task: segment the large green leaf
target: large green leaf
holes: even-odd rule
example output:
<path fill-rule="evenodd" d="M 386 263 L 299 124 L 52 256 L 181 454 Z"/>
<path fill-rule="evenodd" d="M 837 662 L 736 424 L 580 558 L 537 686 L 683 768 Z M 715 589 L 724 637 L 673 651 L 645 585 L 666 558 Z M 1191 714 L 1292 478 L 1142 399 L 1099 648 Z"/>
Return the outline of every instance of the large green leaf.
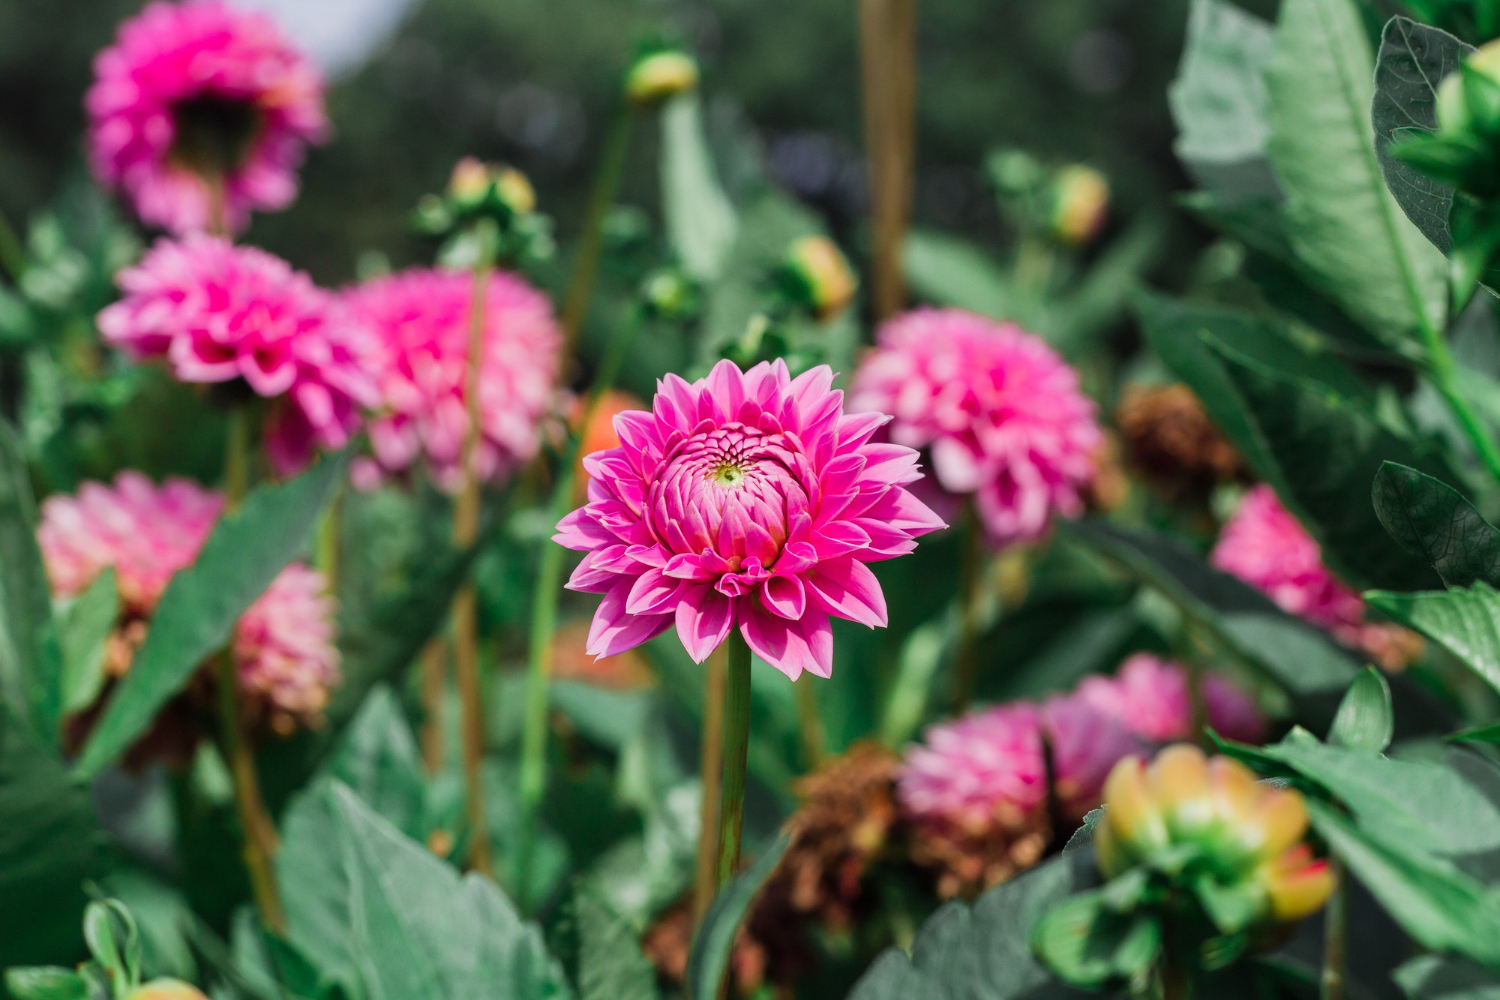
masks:
<path fill-rule="evenodd" d="M 1167 94 L 1179 135 L 1173 148 L 1204 186 L 1237 194 L 1275 192 L 1275 183 L 1265 160 L 1265 148 L 1269 135 L 1269 100 L 1263 76 L 1272 54 L 1272 26 L 1223 0 L 1194 0 L 1190 9 L 1186 40 L 1177 76 Z"/>
<path fill-rule="evenodd" d="M 1446 254 L 1451 244 L 1448 219 L 1453 199 L 1452 189 L 1390 155 L 1390 147 L 1405 129 L 1436 130 L 1436 89 L 1441 80 L 1455 70 L 1473 47 L 1442 30 L 1402 17 L 1394 17 L 1385 25 L 1376 64 L 1374 97 L 1371 114 L 1377 157 L 1386 182 L 1396 200 L 1411 221 L 1437 247 Z"/>
<path fill-rule="evenodd" d="M 1334 745 L 1379 753 L 1389 745 L 1394 731 L 1394 714 L 1389 687 L 1383 676 L 1372 667 L 1367 666 L 1355 679 L 1340 704 L 1329 733 L 1329 742 Z"/>
<path fill-rule="evenodd" d="M 126 676 L 117 688 L 77 763 L 79 773 L 92 777 L 123 754 L 154 719 L 159 709 L 182 688 L 208 657 L 228 644 L 235 623 L 289 562 L 303 550 L 332 485 L 345 473 L 343 456 L 323 459 L 314 469 L 283 485 L 262 487 L 252 491 L 238 511 L 220 520 L 192 566 L 174 576 L 162 597 L 148 633 Z"/>
<path fill-rule="evenodd" d="M 1287 235 L 1299 258 L 1331 298 L 1393 345 L 1408 345 L 1415 331 L 1441 325 L 1446 302 L 1446 259 L 1405 216 L 1385 185 L 1376 156 L 1370 114 L 1373 91 L 1374 60 L 1360 15 L 1352 0 L 1288 0 L 1282 6 L 1275 33 L 1274 54 L 1266 75 L 1270 99 L 1271 134 L 1267 148 L 1286 200 L 1284 217 Z"/>
<path fill-rule="evenodd" d="M 1462 587 L 1481 581 L 1500 586 L 1500 533 L 1459 492 L 1440 480 L 1395 462 L 1384 462 L 1378 470 L 1371 493 L 1376 514 L 1388 532 L 1405 549 L 1429 562 L 1449 587 Z"/>
<path fill-rule="evenodd" d="M 107 567 L 86 590 L 73 600 L 62 616 L 60 641 L 62 660 L 62 710 L 64 715 L 82 711 L 94 703 L 105 683 L 104 657 L 106 641 L 115 627 L 119 612 L 116 574 L 113 567 Z"/>
<path fill-rule="evenodd" d="M 62 696 L 61 655 L 53 619 L 49 585 L 35 535 L 36 513 L 21 443 L 9 426 L 0 420 L 0 695 L 16 717 L 31 724 L 47 743 L 56 743 Z"/>
<path fill-rule="evenodd" d="M 748 914 L 755 898 L 780 861 L 790 841 L 790 835 L 784 833 L 764 849 L 751 866 L 722 887 L 705 914 L 694 938 L 690 953 L 687 971 L 687 982 L 693 997 L 713 997 L 718 995 L 728 968 L 735 936 Z"/>
<path fill-rule="evenodd" d="M 1415 589 L 1439 583 L 1427 561 L 1389 544 L 1386 533 L 1368 497 L 1372 483 L 1383 462 L 1391 461 L 1443 475 L 1448 470 L 1434 455 L 1384 427 L 1369 407 L 1335 392 L 1325 384 L 1272 369 L 1225 345 L 1215 347 L 1281 474 L 1278 494 L 1321 544 L 1324 561 L 1341 577 L 1355 586 Z"/>
<path fill-rule="evenodd" d="M 701 104 L 695 92 L 672 98 L 663 106 L 661 117 L 661 179 L 662 203 L 668 235 L 684 269 L 699 281 L 711 281 L 719 277 L 735 238 L 737 220 L 734 209 L 718 182 L 703 131 Z"/>
<path fill-rule="evenodd" d="M 598 898 L 584 889 L 575 893 L 574 915 L 579 941 L 577 985 L 580 1000 L 656 1000 L 659 996 L 654 965 L 643 955 L 635 930 L 624 919 L 609 910 Z"/>
<path fill-rule="evenodd" d="M 1421 955 L 1404 963 L 1393 972 L 1392 978 L 1410 1000 L 1500 1000 L 1500 978 L 1478 966 L 1464 960 L 1435 955 Z"/>
<path fill-rule="evenodd" d="M 1364 596 L 1370 605 L 1394 620 L 1416 630 L 1449 650 L 1496 690 L 1500 692 L 1500 593 L 1487 583 L 1481 581 L 1468 588 L 1416 593 L 1369 592 Z"/>
<path fill-rule="evenodd" d="M 1076 889 L 1080 880 L 1069 860 L 1061 856 L 986 892 L 970 906 L 958 901 L 947 903 L 922 925 L 909 954 L 899 949 L 889 949 L 868 969 L 849 996 L 849 1000 L 1011 1000 L 1028 996 L 1051 981 L 1049 973 L 1034 959 L 1028 939 L 1034 923 Z"/>
<path fill-rule="evenodd" d="M 1013 297 L 1009 288 L 1009 276 L 999 263 L 983 249 L 970 241 L 940 231 L 916 229 L 908 234 L 903 245 L 903 267 L 912 289 L 916 294 L 937 304 L 961 308 L 997 319 L 1015 319 Z"/>

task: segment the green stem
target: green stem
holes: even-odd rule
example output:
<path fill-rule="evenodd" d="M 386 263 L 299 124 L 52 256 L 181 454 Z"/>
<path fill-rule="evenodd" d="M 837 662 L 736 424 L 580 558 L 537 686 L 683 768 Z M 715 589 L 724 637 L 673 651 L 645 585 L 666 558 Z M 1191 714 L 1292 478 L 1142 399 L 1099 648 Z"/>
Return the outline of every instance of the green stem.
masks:
<path fill-rule="evenodd" d="M 1452 410 L 1490 475 L 1500 482 L 1500 449 L 1458 384 L 1458 369 L 1442 331 L 1429 321 L 1423 321 L 1422 332 L 1427 358 L 1427 368 L 1429 376 Z"/>
<path fill-rule="evenodd" d="M 697 846 L 694 893 L 694 928 L 700 924 L 717 891 L 717 854 L 719 831 L 719 815 L 723 761 L 723 720 L 727 649 L 721 645 L 709 658 L 705 665 L 704 708 L 700 752 L 700 779 L 701 789 L 699 842 Z"/>
<path fill-rule="evenodd" d="M 319 520 L 316 538 L 316 566 L 324 576 L 327 593 L 336 597 L 338 593 L 341 552 L 341 535 L 344 494 L 343 483 L 334 485 L 332 495 Z"/>
<path fill-rule="evenodd" d="M 978 653 L 977 646 L 981 596 L 980 579 L 985 556 L 983 530 L 973 506 L 970 502 L 965 509 L 967 535 L 959 582 L 959 630 L 955 658 L 956 678 L 954 700 L 954 711 L 962 713 L 972 700 L 978 677 Z"/>
<path fill-rule="evenodd" d="M 627 101 L 618 113 L 606 143 L 592 188 L 584 222 L 564 297 L 560 318 L 564 333 L 563 359 L 571 356 L 586 314 L 597 270 L 602 244 L 604 222 L 615 199 L 623 175 L 634 116 L 633 106 Z"/>
<path fill-rule="evenodd" d="M 553 643 L 566 549 L 554 543 L 546 543 L 543 549 L 533 596 L 525 690 L 523 728 L 519 784 L 522 818 L 515 855 L 516 892 L 524 910 L 529 902 L 526 888 L 535 840 L 535 826 L 546 784 L 547 706 L 553 655 Z M 573 435 L 565 448 L 548 512 L 549 524 L 555 524 L 567 514 L 573 505 L 577 455 L 583 429 L 590 425 L 602 397 L 612 385 L 643 318 L 638 311 L 628 317 L 610 344 L 610 351 L 598 369 L 583 412 L 579 435 Z"/>
<path fill-rule="evenodd" d="M 1334 890 L 1325 910 L 1325 936 L 1324 961 L 1322 970 L 1320 1000 L 1344 1000 L 1347 916 L 1346 878 L 1339 859 L 1334 858 L 1329 860 L 1334 879 Z"/>
<path fill-rule="evenodd" d="M 824 752 L 824 730 L 814 687 L 809 679 L 811 675 L 805 675 L 794 686 L 802 748 L 808 770 L 816 770 L 822 763 Z"/>
<path fill-rule="evenodd" d="M 225 513 L 232 513 L 238 509 L 248 490 L 250 456 L 251 418 L 248 406 L 233 406 L 229 413 L 223 474 L 225 486 Z"/>
<path fill-rule="evenodd" d="M 724 705 L 723 740 L 723 771 L 719 817 L 719 855 L 718 882 L 720 889 L 734 877 L 739 867 L 747 770 L 751 699 L 751 650 L 738 629 L 732 629 L 727 639 L 727 670 Z"/>

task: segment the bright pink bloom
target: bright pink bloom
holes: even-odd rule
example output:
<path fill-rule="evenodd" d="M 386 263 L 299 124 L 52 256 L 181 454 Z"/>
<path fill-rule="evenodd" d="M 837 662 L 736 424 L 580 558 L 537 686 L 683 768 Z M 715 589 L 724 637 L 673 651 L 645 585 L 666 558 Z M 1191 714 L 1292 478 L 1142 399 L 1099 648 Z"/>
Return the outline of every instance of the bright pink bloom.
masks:
<path fill-rule="evenodd" d="M 253 247 L 235 246 L 220 238 L 197 234 L 178 240 L 160 239 L 138 265 L 121 272 L 117 279 L 125 297 L 101 312 L 97 322 L 105 340 L 139 359 L 164 357 L 176 377 L 185 382 L 216 383 L 241 381 L 261 396 L 279 399 L 270 410 L 266 441 L 270 458 L 279 474 L 290 474 L 307 463 L 317 447 L 335 449 L 345 445 L 360 422 L 360 410 L 377 402 L 375 386 L 365 371 L 362 336 L 333 297 L 281 259 Z"/>
<path fill-rule="evenodd" d="M 614 420 L 622 445 L 586 457 L 590 502 L 561 521 L 556 542 L 587 553 L 568 584 L 571 589 L 605 594 L 590 631 L 588 653 L 607 656 L 643 643 L 674 625 L 689 655 L 699 663 L 736 627 L 756 654 L 795 680 L 805 669 L 826 678 L 832 670 L 831 614 L 873 627 L 886 625 L 886 605 L 879 583 L 866 564 L 913 551 L 916 537 L 942 527 L 941 520 L 902 487 L 920 478 L 916 452 L 900 445 L 870 443 L 887 418 L 879 413 L 843 413 L 843 392 L 832 390 L 833 372 L 820 365 L 793 379 L 779 359 L 743 372 L 730 361 L 721 361 L 705 379 L 691 383 L 671 374 L 659 383 L 652 411 L 625 411 Z"/>
<path fill-rule="evenodd" d="M 88 587 L 106 567 L 114 567 L 122 605 L 122 621 L 149 619 L 174 573 L 192 564 L 223 509 L 223 496 L 187 480 L 171 479 L 157 486 L 139 472 L 120 472 L 113 485 L 93 482 L 82 484 L 76 497 L 57 494 L 44 500 L 38 538 L 54 593 L 61 597 L 74 597 Z M 265 704 L 279 729 L 291 721 L 312 723 L 321 715 L 329 689 L 339 683 L 338 653 L 334 645 L 333 603 L 321 572 L 294 563 L 283 570 L 238 622 L 232 644 L 244 693 Z"/>
<path fill-rule="evenodd" d="M 1075 697 L 1123 723 L 1132 732 L 1153 743 L 1164 743 L 1193 737 L 1192 700 L 1186 671 L 1179 665 L 1143 652 L 1127 658 L 1114 677 L 1091 676 L 1080 683 Z M 1264 735 L 1267 721 L 1254 701 L 1230 681 L 1213 673 L 1203 677 L 1203 702 L 1208 724 L 1223 737 L 1254 743 Z"/>
<path fill-rule="evenodd" d="M 896 795 L 903 812 L 914 822 L 981 832 L 993 826 L 1021 827 L 1046 804 L 1048 795 L 1047 770 L 1039 711 L 1028 703 L 1014 703 L 971 713 L 955 721 L 934 725 L 924 733 L 924 744 L 911 747 L 897 773 Z"/>
<path fill-rule="evenodd" d="M 120 27 L 114 44 L 100 52 L 94 63 L 95 80 L 84 101 L 90 118 L 89 153 L 98 180 L 126 195 L 142 219 L 178 234 L 207 229 L 211 226 L 212 196 L 201 175 L 206 169 L 223 172 L 225 224 L 238 231 L 246 225 L 251 210 L 279 210 L 289 205 L 297 193 L 297 173 L 307 144 L 322 141 L 327 131 L 321 77 L 312 64 L 288 43 L 268 16 L 235 8 L 220 0 L 196 0 L 185 3 L 154 2 Z"/>
<path fill-rule="evenodd" d="M 378 381 L 384 415 L 372 423 L 370 437 L 378 469 L 365 468 L 362 479 L 377 479 L 380 472 L 400 472 L 423 456 L 438 481 L 451 490 L 460 484 L 462 451 L 469 424 L 465 388 L 474 280 L 467 272 L 418 269 L 371 281 L 348 291 L 344 298 L 356 319 L 373 335 L 372 369 Z M 548 298 L 516 275 L 496 272 L 485 289 L 480 404 L 481 435 L 476 454 L 477 470 L 486 481 L 506 475 L 538 453 L 544 419 L 558 407 L 557 382 L 561 339 Z"/>
<path fill-rule="evenodd" d="M 1115 764 L 1124 757 L 1145 752 L 1144 740 L 1121 721 L 1078 695 L 1050 697 L 1043 706 L 1041 716 L 1048 747 L 1053 779 L 1053 793 L 1064 816 L 1076 822 L 1100 804 L 1104 783 Z"/>
<path fill-rule="evenodd" d="M 1044 534 L 1053 515 L 1075 516 L 1083 509 L 1082 490 L 1094 477 L 1095 456 L 1103 444 L 1093 402 L 1080 391 L 1077 374 L 1047 344 L 1010 323 L 1003 324 L 957 309 L 917 309 L 890 320 L 879 330 L 876 347 L 865 356 L 854 378 L 850 407 L 894 414 L 889 438 L 900 445 L 929 450 L 937 483 L 950 494 L 973 495 L 980 518 L 995 544 L 1032 540 Z"/>

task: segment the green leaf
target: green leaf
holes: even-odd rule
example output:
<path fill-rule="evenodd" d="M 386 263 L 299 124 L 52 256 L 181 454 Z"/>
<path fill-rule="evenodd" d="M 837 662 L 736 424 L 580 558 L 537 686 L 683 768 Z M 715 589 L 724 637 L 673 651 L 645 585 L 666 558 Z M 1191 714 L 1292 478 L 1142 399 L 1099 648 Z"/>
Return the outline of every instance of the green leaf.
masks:
<path fill-rule="evenodd" d="M 1247 663 L 1294 694 L 1307 695 L 1343 690 L 1357 673 L 1357 665 L 1351 657 L 1316 628 L 1281 611 L 1270 599 L 1245 583 L 1209 566 L 1199 554 L 1174 537 L 1118 526 L 1095 518 L 1061 524 L 1059 530 L 1089 546 L 1139 579 L 1157 588 L 1192 620 Z"/>
<path fill-rule="evenodd" d="M 1025 997 L 1054 980 L 1035 958 L 1028 938 L 1034 924 L 1072 892 L 1081 880 L 1069 860 L 1059 856 L 982 894 L 971 906 L 957 901 L 948 902 L 923 924 L 909 953 L 897 948 L 887 949 L 858 982 L 847 1000 L 909 1000 L 931 998 L 983 997 L 987 1000 L 1014 1000 Z"/>
<path fill-rule="evenodd" d="M 379 685 L 371 693 L 326 764 L 325 774 L 345 784 L 385 819 L 410 836 L 419 837 L 422 832 L 423 806 L 425 791 L 424 769 L 414 736 L 395 695 L 387 686 Z"/>
<path fill-rule="evenodd" d="M 61 654 L 54 626 L 49 585 L 34 529 L 36 516 L 22 444 L 8 424 L 0 420 L 0 694 L 16 718 L 31 724 L 47 745 L 57 745 L 62 683 Z"/>
<path fill-rule="evenodd" d="M 1190 10 L 1182 60 L 1167 97 L 1179 133 L 1173 149 L 1205 187 L 1238 193 L 1275 191 L 1275 182 L 1265 161 L 1265 147 L 1270 134 L 1269 100 L 1263 76 L 1272 56 L 1272 26 L 1233 4 L 1216 0 L 1193 0 Z"/>
<path fill-rule="evenodd" d="M 62 707 L 64 715 L 81 712 L 95 702 L 105 683 L 104 658 L 106 642 L 114 628 L 119 614 L 119 605 L 115 569 L 107 566 L 89 588 L 72 601 L 63 615 L 61 641 L 62 667 Z"/>
<path fill-rule="evenodd" d="M 674 97 L 663 106 L 661 114 L 661 168 L 662 202 L 669 237 L 685 271 L 700 281 L 709 282 L 719 277 L 735 238 L 737 222 L 735 211 L 717 180 L 703 130 L 701 104 L 695 92 Z"/>
<path fill-rule="evenodd" d="M 1449 587 L 1464 587 L 1478 581 L 1500 586 L 1500 533 L 1462 495 L 1442 481 L 1411 468 L 1387 460 L 1376 473 L 1372 495 L 1375 511 L 1386 531 L 1407 551 L 1426 559 Z"/>
<path fill-rule="evenodd" d="M 5 970 L 5 987 L 16 1000 L 89 1000 L 88 983 L 82 976 L 72 970 L 59 967 L 18 967 Z"/>
<path fill-rule="evenodd" d="M 1013 308 L 1008 275 L 999 263 L 983 249 L 972 242 L 936 230 L 916 229 L 907 235 L 903 248 L 903 266 L 913 291 L 923 298 L 941 305 L 958 307 L 996 319 L 1012 318 Z"/>
<path fill-rule="evenodd" d="M 1122 318 L 1133 295 L 1142 287 L 1144 274 L 1158 259 L 1167 235 L 1167 227 L 1163 217 L 1153 214 L 1138 219 L 1122 235 L 1107 246 L 1073 292 L 1051 306 L 1038 327 L 1039 332 L 1066 357 L 1076 360 L 1095 344 L 1098 336 Z"/>
<path fill-rule="evenodd" d="M 1035 925 L 1031 937 L 1033 948 L 1044 963 L 1063 981 L 1092 990 L 1144 979 L 1144 975 L 1161 949 L 1161 927 L 1152 914 L 1146 910 L 1125 914 L 1116 913 L 1104 906 L 1103 889 L 1076 894 L 1050 911 Z"/>
<path fill-rule="evenodd" d="M 1386 460 L 1439 472 L 1445 471 L 1437 459 L 1384 427 L 1371 410 L 1321 384 L 1271 369 L 1222 344 L 1216 348 L 1235 387 L 1245 401 L 1255 425 L 1283 476 L 1279 497 L 1321 544 L 1324 561 L 1344 580 L 1359 587 L 1417 588 L 1438 582 L 1427 561 L 1385 543 L 1386 532 L 1368 498 L 1372 480 Z"/>
<path fill-rule="evenodd" d="M 119 757 L 152 722 L 161 706 L 175 695 L 209 657 L 228 643 L 237 620 L 303 548 L 333 484 L 343 476 L 346 463 L 342 456 L 323 459 L 314 469 L 283 485 L 257 488 L 248 496 L 240 510 L 219 521 L 193 565 L 174 576 L 163 595 L 145 639 L 78 760 L 78 773 L 91 778 Z"/>
<path fill-rule="evenodd" d="M 1479 884 L 1449 864 L 1401 844 L 1378 838 L 1359 828 L 1333 806 L 1311 798 L 1306 802 L 1314 830 L 1397 922 L 1420 944 L 1433 950 L 1458 952 L 1493 967 L 1500 964 L 1500 905 Z"/>
<path fill-rule="evenodd" d="M 1412 594 L 1372 591 L 1364 595 L 1368 604 L 1395 621 L 1419 632 L 1446 648 L 1496 690 L 1500 692 L 1500 593 L 1485 582 L 1476 582 L 1472 587 Z"/>
<path fill-rule="evenodd" d="M 1467 961 L 1439 955 L 1421 955 L 1405 962 L 1392 973 L 1392 978 L 1410 1000 L 1500 1000 L 1500 980 L 1493 974 Z"/>
<path fill-rule="evenodd" d="M 1329 734 L 1329 742 L 1333 745 L 1378 753 L 1384 751 L 1390 742 L 1394 731 L 1394 719 L 1389 686 L 1382 675 L 1373 668 L 1367 666 L 1356 677 L 1340 703 Z"/>
<path fill-rule="evenodd" d="M 1284 217 L 1288 239 L 1319 287 L 1392 346 L 1409 346 L 1414 331 L 1441 324 L 1446 302 L 1446 260 L 1406 218 L 1385 185 L 1376 156 L 1370 114 L 1373 92 L 1374 61 L 1358 10 L 1352 0 L 1288 0 L 1282 6 L 1275 34 L 1274 55 L 1266 76 L 1270 99 L 1271 134 L 1267 148 L 1286 200 Z"/>
<path fill-rule="evenodd" d="M 1487 797 L 1452 768 L 1424 760 L 1393 759 L 1368 751 L 1325 745 L 1298 728 L 1284 740 L 1259 751 L 1319 786 L 1347 807 L 1361 830 L 1373 833 L 1387 843 L 1400 844 L 1411 851 L 1437 855 L 1471 854 L 1500 847 L 1500 812 Z"/>
<path fill-rule="evenodd" d="M 687 983 L 694 997 L 716 997 L 728 966 L 734 938 L 761 888 L 775 869 L 790 842 L 790 835 L 784 833 L 765 849 L 751 866 L 722 887 L 705 914 L 694 938 L 689 957 L 687 972 Z"/>
<path fill-rule="evenodd" d="M 1388 188 L 1409 219 L 1440 250 L 1447 254 L 1451 243 L 1448 220 L 1453 198 L 1453 189 L 1390 155 L 1390 148 L 1402 129 L 1436 130 L 1436 92 L 1438 84 L 1475 49 L 1441 29 L 1396 16 L 1386 23 L 1376 61 L 1374 98 L 1371 113 L 1377 157 Z"/>
<path fill-rule="evenodd" d="M 574 917 L 577 922 L 580 947 L 577 983 L 579 1000 L 656 1000 L 660 995 L 656 982 L 655 966 L 643 954 L 635 931 L 624 919 L 612 912 L 590 892 L 579 889 L 575 894 Z"/>
<path fill-rule="evenodd" d="M 132 988 L 141 981 L 142 945 L 139 930 L 129 910 L 117 900 L 109 899 L 90 903 L 84 912 L 83 929 L 85 940 L 94 959 L 109 975 L 117 990 L 124 991 Z"/>

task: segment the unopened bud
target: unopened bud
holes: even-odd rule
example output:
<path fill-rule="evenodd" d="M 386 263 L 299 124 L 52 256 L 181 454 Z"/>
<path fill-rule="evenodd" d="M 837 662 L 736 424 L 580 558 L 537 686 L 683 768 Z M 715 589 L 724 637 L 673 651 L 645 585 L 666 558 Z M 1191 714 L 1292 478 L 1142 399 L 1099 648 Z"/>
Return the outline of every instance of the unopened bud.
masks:
<path fill-rule="evenodd" d="M 1500 67 L 1500 40 L 1494 40 L 1480 47 L 1462 64 L 1472 73 L 1466 74 L 1462 69 L 1447 75 L 1439 85 L 1436 98 L 1436 111 L 1441 133 L 1448 135 L 1462 134 L 1473 130 L 1490 131 L 1500 124 Z"/>
<path fill-rule="evenodd" d="M 646 55 L 639 59 L 627 74 L 625 89 L 628 99 L 636 105 L 652 105 L 673 96 L 694 90 L 698 86 L 699 72 L 695 59 L 678 50 L 665 50 Z"/>
<path fill-rule="evenodd" d="M 793 297 L 808 308 L 821 320 L 827 321 L 837 316 L 848 306 L 857 287 L 857 280 L 844 256 L 833 241 L 824 236 L 810 235 L 795 240 L 789 249 L 784 268 Z"/>
<path fill-rule="evenodd" d="M 455 210 L 461 214 L 477 211 L 489 203 L 513 215 L 525 215 L 535 210 L 536 204 L 535 192 L 527 177 L 515 168 L 486 164 L 473 157 L 465 157 L 455 165 L 450 179 L 448 194 Z"/>
<path fill-rule="evenodd" d="M 1063 168 L 1057 175 L 1053 185 L 1050 225 L 1055 238 L 1063 243 L 1075 246 L 1085 244 L 1094 238 L 1102 228 L 1107 216 L 1110 199 L 1110 191 L 1107 179 L 1098 171 L 1084 165 L 1074 165 Z"/>
<path fill-rule="evenodd" d="M 174 979 L 157 979 L 140 986 L 126 995 L 125 1000 L 207 1000 L 205 994 L 190 984 Z"/>

